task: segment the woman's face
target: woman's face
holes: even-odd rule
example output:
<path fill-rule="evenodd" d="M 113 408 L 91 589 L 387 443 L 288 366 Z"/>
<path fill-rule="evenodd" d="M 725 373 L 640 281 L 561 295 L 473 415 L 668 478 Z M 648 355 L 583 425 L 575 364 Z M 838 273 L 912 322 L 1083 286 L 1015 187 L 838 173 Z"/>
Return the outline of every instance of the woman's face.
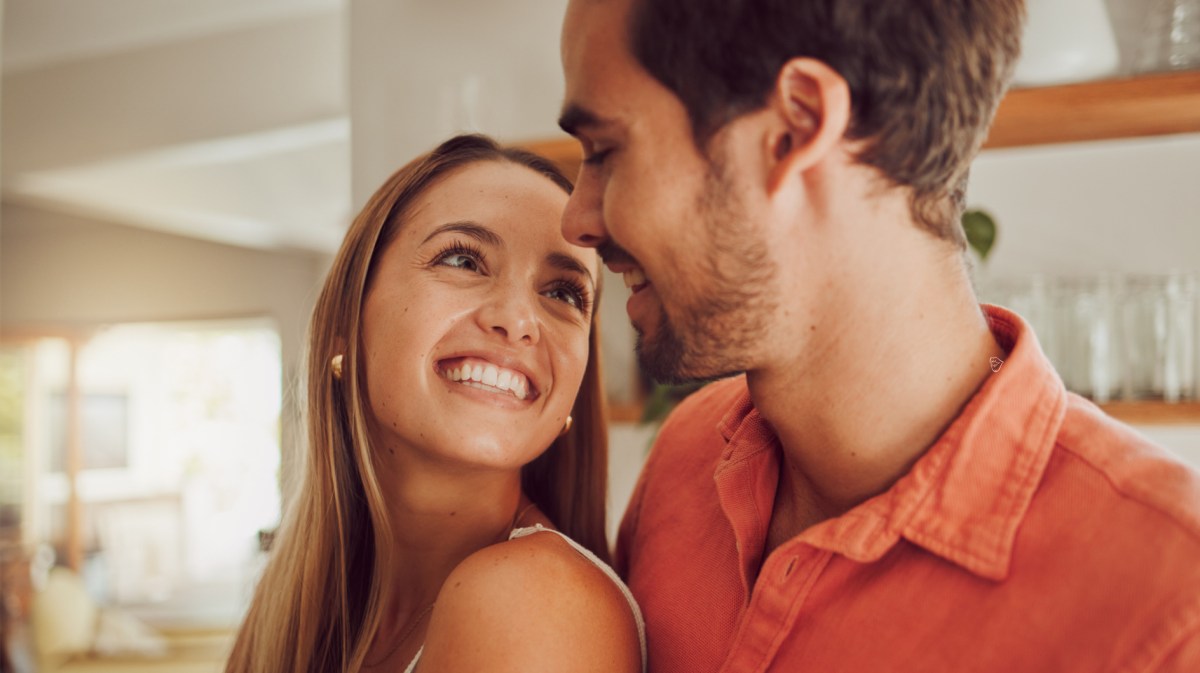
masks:
<path fill-rule="evenodd" d="M 438 462 L 507 469 L 520 467 L 537 457 L 557 437 L 573 404 L 587 364 L 591 315 L 599 264 L 594 251 L 568 244 L 560 234 L 561 216 L 568 198 L 561 188 L 529 168 L 503 161 L 481 161 L 453 170 L 414 201 L 397 236 L 381 251 L 364 304 L 362 342 L 368 400 L 376 452 Z"/>

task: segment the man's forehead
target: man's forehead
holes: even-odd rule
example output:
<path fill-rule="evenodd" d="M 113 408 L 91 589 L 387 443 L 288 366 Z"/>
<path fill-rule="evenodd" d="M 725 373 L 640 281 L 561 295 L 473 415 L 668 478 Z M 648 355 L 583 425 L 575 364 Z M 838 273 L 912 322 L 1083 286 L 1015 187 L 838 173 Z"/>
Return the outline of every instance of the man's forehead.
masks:
<path fill-rule="evenodd" d="M 568 68 L 573 60 L 588 59 L 600 57 L 610 59 L 628 53 L 628 16 L 632 0 L 571 0 L 566 11 L 561 39 L 561 54 L 564 66 Z"/>
<path fill-rule="evenodd" d="M 561 46 L 566 96 L 561 120 L 565 127 L 594 127 L 606 122 L 604 106 L 599 104 L 612 98 L 613 92 L 608 90 L 626 80 L 630 68 L 636 68 L 636 63 L 627 49 L 625 9 L 630 0 L 571 0 L 564 25 Z"/>

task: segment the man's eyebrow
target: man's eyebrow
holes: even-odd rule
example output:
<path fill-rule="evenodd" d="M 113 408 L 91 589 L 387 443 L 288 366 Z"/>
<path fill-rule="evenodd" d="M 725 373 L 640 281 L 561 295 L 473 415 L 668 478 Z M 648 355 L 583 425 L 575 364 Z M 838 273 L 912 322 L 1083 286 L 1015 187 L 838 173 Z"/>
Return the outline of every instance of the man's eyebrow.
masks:
<path fill-rule="evenodd" d="M 549 263 L 556 268 L 566 271 L 576 273 L 587 278 L 591 286 L 595 288 L 595 281 L 590 271 L 574 257 L 560 252 L 550 252 L 546 258 Z"/>
<path fill-rule="evenodd" d="M 577 104 L 571 104 L 564 109 L 558 121 L 560 128 L 565 132 L 574 136 L 581 129 L 600 126 L 607 124 L 608 120 L 603 119 L 595 113 Z"/>
<path fill-rule="evenodd" d="M 477 223 L 466 221 L 445 224 L 438 227 L 425 238 L 421 245 L 444 233 L 460 233 L 475 239 L 481 243 L 496 247 L 502 244 L 502 238 L 491 230 Z"/>

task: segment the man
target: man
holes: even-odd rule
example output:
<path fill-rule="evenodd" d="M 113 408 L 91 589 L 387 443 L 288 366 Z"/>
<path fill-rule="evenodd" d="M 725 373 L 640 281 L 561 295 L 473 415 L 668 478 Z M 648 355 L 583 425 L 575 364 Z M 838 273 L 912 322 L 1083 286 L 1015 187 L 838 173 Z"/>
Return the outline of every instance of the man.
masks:
<path fill-rule="evenodd" d="M 640 361 L 660 381 L 727 378 L 690 397 L 663 425 L 622 524 L 617 562 L 645 611 L 652 672 L 763 671 L 1200 671 L 1200 479 L 1159 449 L 1064 389 L 1025 322 L 1007 310 L 977 305 L 964 264 L 960 212 L 969 164 L 979 149 L 1017 57 L 1024 10 L 1019 0 L 571 0 L 561 42 L 567 93 L 561 125 L 582 142 L 586 160 L 564 218 L 564 234 L 573 242 L 594 246 L 634 291 L 626 309 L 639 334 Z"/>

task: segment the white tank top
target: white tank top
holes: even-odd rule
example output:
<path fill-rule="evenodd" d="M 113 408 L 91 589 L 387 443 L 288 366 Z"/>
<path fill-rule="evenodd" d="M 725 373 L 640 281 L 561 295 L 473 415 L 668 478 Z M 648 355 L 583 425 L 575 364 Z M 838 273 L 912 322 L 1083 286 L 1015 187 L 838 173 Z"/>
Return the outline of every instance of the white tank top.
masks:
<path fill-rule="evenodd" d="M 597 557 L 592 552 L 561 532 L 543 527 L 540 523 L 534 526 L 514 529 L 509 536 L 509 540 L 517 539 L 540 532 L 547 532 L 557 534 L 585 558 L 594 564 L 610 578 L 620 590 L 626 599 L 631 609 L 637 629 L 641 656 L 642 670 L 645 673 L 647 656 L 645 630 L 644 621 L 639 607 L 628 587 L 619 577 L 611 567 Z M 413 673 L 423 651 L 423 646 L 416 654 L 403 673 Z"/>

